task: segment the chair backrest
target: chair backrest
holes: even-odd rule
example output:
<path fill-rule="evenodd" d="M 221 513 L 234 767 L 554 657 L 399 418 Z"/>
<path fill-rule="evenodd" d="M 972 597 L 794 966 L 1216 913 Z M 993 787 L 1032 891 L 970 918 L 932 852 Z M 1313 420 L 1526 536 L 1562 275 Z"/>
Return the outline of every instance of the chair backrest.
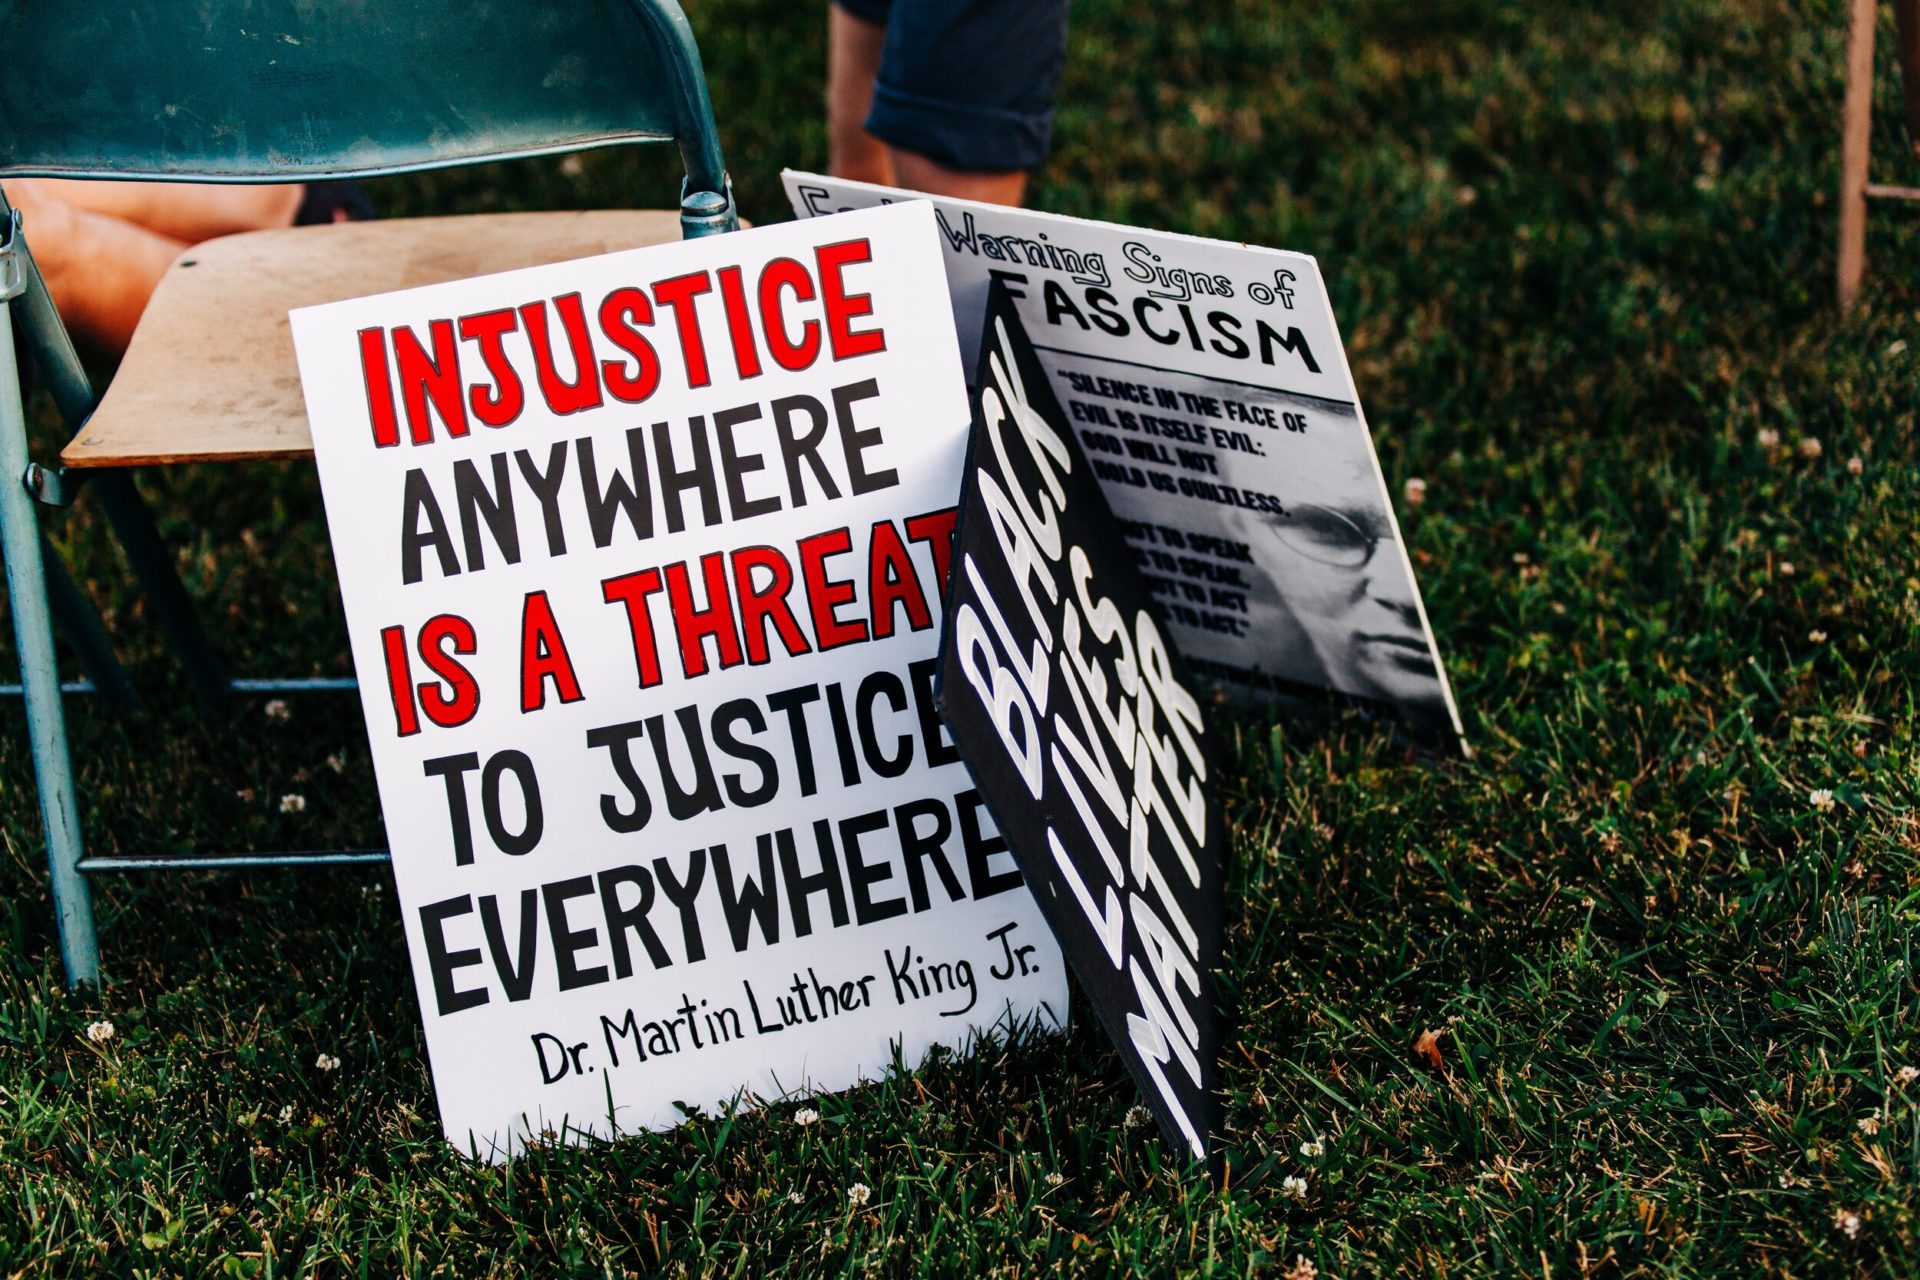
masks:
<path fill-rule="evenodd" d="M 0 0 L 0 47 L 7 54 L 0 80 L 0 174 L 249 182 L 373 175 L 643 141 L 679 140 L 692 193 L 726 194 L 724 169 L 697 47 L 676 0 L 140 0 L 102 5 Z"/>

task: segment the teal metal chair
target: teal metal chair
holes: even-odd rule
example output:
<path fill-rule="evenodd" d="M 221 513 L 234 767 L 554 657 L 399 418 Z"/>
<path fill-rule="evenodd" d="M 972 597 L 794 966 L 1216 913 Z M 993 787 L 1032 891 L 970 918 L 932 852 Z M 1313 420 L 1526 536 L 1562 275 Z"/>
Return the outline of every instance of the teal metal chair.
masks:
<path fill-rule="evenodd" d="M 639 142 L 678 142 L 686 171 L 677 212 L 496 215 L 313 227 L 227 237 L 189 250 L 162 282 L 110 387 L 97 396 L 47 294 L 19 216 L 0 196 L 0 537 L 61 945 L 69 983 L 98 981 L 99 953 L 87 876 L 110 871 L 380 861 L 386 852 L 206 854 L 153 858 L 87 858 L 66 730 L 62 693 L 92 690 L 122 709 L 138 702 L 93 609 L 41 536 L 36 508 L 70 504 L 84 484 L 101 504 L 199 700 L 217 711 L 231 692 L 353 687 L 350 681 L 228 681 L 129 475 L 132 465 L 292 456 L 311 453 L 284 316 L 289 307 L 672 238 L 730 231 L 738 225 L 697 48 L 675 0 L 571 0 L 561 5 L 493 0 L 478 6 L 431 0 L 142 0 L 96 7 L 0 0 L 0 34 L 10 66 L 0 81 L 0 177 L 279 183 L 376 176 Z M 31 461 L 14 342 L 16 326 L 73 436 L 56 466 Z M 56 664 L 56 624 L 74 648 L 89 679 L 62 686 Z M 207 348 L 251 347 L 256 373 L 207 362 Z"/>

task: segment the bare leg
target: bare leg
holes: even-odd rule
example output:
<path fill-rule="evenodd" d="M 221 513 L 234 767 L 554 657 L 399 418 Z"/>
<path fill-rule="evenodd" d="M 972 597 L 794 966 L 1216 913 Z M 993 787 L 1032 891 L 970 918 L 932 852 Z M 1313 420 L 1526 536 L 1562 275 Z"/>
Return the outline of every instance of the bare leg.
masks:
<path fill-rule="evenodd" d="M 829 140 L 829 172 L 840 177 L 892 186 L 896 181 L 894 155 L 890 148 L 865 130 L 864 122 L 868 115 L 887 27 L 855 17 L 836 5 L 830 6 L 827 107 Z"/>
<path fill-rule="evenodd" d="M 251 185 L 40 179 L 37 184 L 47 193 L 78 209 L 101 214 L 135 224 L 169 238 L 192 243 L 222 235 L 291 226 L 305 192 L 302 185 Z"/>
<path fill-rule="evenodd" d="M 188 246 L 185 242 L 109 216 L 76 207 L 59 198 L 44 180 L 20 179 L 5 183 L 7 197 L 21 212 L 25 234 L 65 324 L 83 345 L 99 352 L 124 352 L 150 295 L 177 256 Z"/>
<path fill-rule="evenodd" d="M 1024 171 L 980 173 L 951 169 L 921 155 L 893 147 L 870 134 L 865 128 L 888 28 L 857 17 L 835 5 L 830 7 L 828 92 L 829 171 L 836 176 L 885 185 L 896 185 L 930 194 L 1017 206 L 1023 201 L 1028 177 Z"/>
<path fill-rule="evenodd" d="M 1023 202 L 1028 176 L 1025 171 L 995 172 L 972 172 L 950 169 L 915 153 L 894 149 L 893 159 L 900 186 L 930 194 L 1018 207 Z"/>

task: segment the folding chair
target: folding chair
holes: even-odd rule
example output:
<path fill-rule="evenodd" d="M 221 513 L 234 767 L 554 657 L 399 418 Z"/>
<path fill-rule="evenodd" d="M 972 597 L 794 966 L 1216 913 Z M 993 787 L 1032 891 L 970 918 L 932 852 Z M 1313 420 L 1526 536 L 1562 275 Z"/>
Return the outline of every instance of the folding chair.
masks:
<path fill-rule="evenodd" d="M 1851 0 L 1847 53 L 1847 76 L 1843 115 L 1842 173 L 1840 186 L 1836 297 L 1841 310 L 1849 309 L 1857 297 L 1864 276 L 1866 220 L 1869 200 L 1920 201 L 1920 187 L 1870 182 L 1869 171 L 1875 42 L 1878 0 Z M 1896 46 L 1910 148 L 1920 156 L 1920 0 L 1894 0 L 1897 38 Z"/>
<path fill-rule="evenodd" d="M 139 0 L 97 7 L 0 1 L 9 71 L 0 81 L 0 175 L 251 183 L 366 177 L 639 142 L 677 141 L 685 168 L 677 231 L 690 237 L 735 229 L 737 221 L 696 45 L 675 0 L 494 0 L 473 7 L 432 0 Z M 85 857 L 53 641 L 57 620 L 99 691 L 121 708 L 135 699 L 92 608 L 44 544 L 35 507 L 68 505 L 84 481 L 100 502 L 201 703 L 217 708 L 231 691 L 353 686 L 351 681 L 227 681 L 126 469 L 149 464 L 310 456 L 311 447 L 285 313 L 292 307 L 669 240 L 677 229 L 671 211 L 521 214 L 345 224 L 232 236 L 189 249 L 162 280 L 110 387 L 96 397 L 34 265 L 18 214 L 0 201 L 0 471 L 0 536 L 65 970 L 69 983 L 98 981 L 98 949 L 87 875 L 103 871 L 385 860 L 385 853 L 199 855 L 149 859 Z M 54 468 L 30 462 L 12 332 L 17 324 L 73 437 Z"/>

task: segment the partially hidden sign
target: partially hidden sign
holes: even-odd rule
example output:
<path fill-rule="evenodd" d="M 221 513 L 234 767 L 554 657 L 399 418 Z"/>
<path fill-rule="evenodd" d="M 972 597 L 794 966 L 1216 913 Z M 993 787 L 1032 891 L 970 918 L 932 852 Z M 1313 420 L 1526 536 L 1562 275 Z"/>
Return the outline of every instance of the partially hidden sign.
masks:
<path fill-rule="evenodd" d="M 940 707 L 1099 1019 L 1135 1078 L 1168 1141 L 1198 1159 L 1218 1164 L 1220 1015 L 1214 987 L 1223 941 L 1222 831 L 1206 716 L 1154 610 L 1113 516 L 1009 301 L 998 282 L 987 299 L 976 386 L 976 416 L 940 670 Z"/>
<path fill-rule="evenodd" d="M 1304 254 L 910 192 L 790 171 L 783 178 L 797 217 L 912 200 L 934 204 L 963 356 L 975 370 L 989 284 L 998 280 L 1024 323 L 1045 374 L 1099 480 L 1168 630 L 1197 674 L 1237 697 L 1334 698 L 1392 715 L 1424 744 L 1461 750 L 1460 720 L 1379 465 L 1318 263 Z"/>
<path fill-rule="evenodd" d="M 291 320 L 444 1132 L 459 1147 L 502 1159 L 534 1135 L 601 1136 L 680 1123 L 686 1109 L 849 1085 L 1000 1024 L 1055 1025 L 1066 1017 L 1065 971 L 1048 927 L 936 713 L 933 670 L 967 430 L 964 383 L 948 308 L 931 209 L 907 205 L 581 260 L 297 311 Z"/>

